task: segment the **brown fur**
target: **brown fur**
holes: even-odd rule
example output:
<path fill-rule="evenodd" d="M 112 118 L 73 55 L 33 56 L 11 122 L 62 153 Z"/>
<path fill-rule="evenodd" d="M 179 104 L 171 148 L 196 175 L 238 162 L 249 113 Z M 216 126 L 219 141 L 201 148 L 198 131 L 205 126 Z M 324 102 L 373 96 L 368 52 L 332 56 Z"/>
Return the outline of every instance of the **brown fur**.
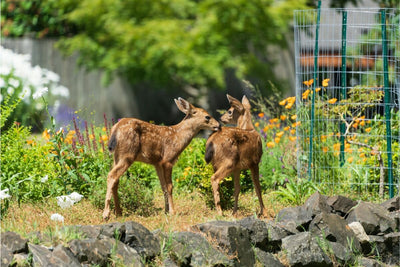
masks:
<path fill-rule="evenodd" d="M 134 161 L 138 161 L 154 165 L 158 175 L 164 195 L 165 201 L 165 212 L 175 213 L 172 197 L 172 168 L 181 152 L 183 151 L 193 138 L 201 129 L 216 130 L 220 127 L 219 123 L 204 110 L 200 108 L 196 108 L 184 99 L 180 98 L 175 101 L 179 109 L 187 115 L 179 124 L 172 126 L 160 126 L 152 124 L 133 118 L 126 118 L 122 119 L 112 127 L 109 149 L 114 152 L 114 165 L 108 175 L 107 182 L 107 190 L 103 215 L 103 219 L 108 219 L 110 214 L 110 204 L 111 196 L 113 196 L 115 205 L 116 214 L 120 216 L 122 212 L 120 207 L 118 195 L 118 185 L 120 176 L 127 170 Z"/>
<path fill-rule="evenodd" d="M 233 127 L 223 127 L 218 131 L 212 134 L 208 139 L 206 145 L 206 161 L 211 163 L 215 172 L 211 179 L 212 186 L 215 204 L 218 213 L 222 215 L 222 210 L 220 204 L 220 197 L 219 186 L 221 181 L 227 176 L 233 173 L 235 191 L 234 193 L 235 201 L 233 213 L 236 214 L 238 207 L 238 198 L 240 191 L 240 174 L 241 170 L 250 169 L 255 189 L 260 205 L 260 214 L 264 214 L 264 205 L 262 199 L 260 182 L 259 181 L 259 164 L 262 154 L 262 143 L 260 135 L 256 132 L 251 121 L 250 104 L 246 97 L 243 97 L 242 102 L 228 95 L 228 99 L 231 104 L 231 108 L 220 118 L 225 123 L 237 123 L 239 128 Z"/>

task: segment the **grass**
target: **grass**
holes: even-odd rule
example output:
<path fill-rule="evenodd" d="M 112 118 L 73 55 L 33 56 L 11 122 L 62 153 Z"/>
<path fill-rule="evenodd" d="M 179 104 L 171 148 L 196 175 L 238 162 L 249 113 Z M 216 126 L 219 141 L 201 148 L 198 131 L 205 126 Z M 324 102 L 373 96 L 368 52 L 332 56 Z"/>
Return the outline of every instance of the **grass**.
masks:
<path fill-rule="evenodd" d="M 154 192 L 154 200 L 155 212 L 150 216 L 146 217 L 137 215 L 133 212 L 117 218 L 113 213 L 107 222 L 102 219 L 102 210 L 94 207 L 89 200 L 84 199 L 67 209 L 61 209 L 57 204 L 55 199 L 48 199 L 45 201 L 33 204 L 28 203 L 24 203 L 20 205 L 14 202 L 10 206 L 8 212 L 1 222 L 1 231 L 13 231 L 25 236 L 29 233 L 35 231 L 44 231 L 50 229 L 54 229 L 61 224 L 50 220 L 51 214 L 58 213 L 64 216 L 64 225 L 96 225 L 114 222 L 134 221 L 143 225 L 151 231 L 156 229 L 160 229 L 165 232 L 176 231 L 190 231 L 191 226 L 197 224 L 215 220 L 224 220 L 231 221 L 254 215 L 259 209 L 259 204 L 255 192 L 250 192 L 240 195 L 239 202 L 239 210 L 236 216 L 232 216 L 232 210 L 225 210 L 223 216 L 219 216 L 213 208 L 207 207 L 200 193 L 194 192 L 189 194 L 179 193 L 174 193 L 174 202 L 177 213 L 174 215 L 165 214 L 163 209 L 164 205 L 164 199 L 160 189 L 156 188 Z M 274 218 L 277 213 L 284 207 L 284 204 L 275 201 L 274 195 L 270 193 L 265 193 L 263 198 L 266 208 L 268 214 L 266 220 Z"/>

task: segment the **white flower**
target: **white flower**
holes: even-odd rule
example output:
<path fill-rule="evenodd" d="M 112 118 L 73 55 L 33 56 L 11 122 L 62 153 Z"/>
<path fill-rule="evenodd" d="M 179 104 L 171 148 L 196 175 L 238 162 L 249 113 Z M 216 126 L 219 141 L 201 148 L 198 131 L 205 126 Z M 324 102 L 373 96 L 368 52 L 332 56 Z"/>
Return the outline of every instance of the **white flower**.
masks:
<path fill-rule="evenodd" d="M 74 202 L 69 196 L 58 196 L 60 197 L 56 197 L 57 201 L 57 204 L 63 209 L 68 208 L 72 206 L 73 206 Z"/>
<path fill-rule="evenodd" d="M 51 220 L 59 222 L 64 222 L 64 217 L 61 215 L 57 213 L 53 214 L 52 214 L 50 218 Z"/>
<path fill-rule="evenodd" d="M 36 91 L 33 95 L 33 97 L 32 95 L 33 99 L 37 99 L 43 96 L 48 90 L 48 88 L 46 87 L 42 87 Z"/>
<path fill-rule="evenodd" d="M 9 198 L 12 196 L 7 193 L 9 190 L 10 189 L 3 189 L 5 190 L 1 190 L 0 193 L 0 200 L 7 199 L 5 198 Z"/>
<path fill-rule="evenodd" d="M 58 85 L 60 86 L 57 86 L 51 90 L 51 93 L 55 96 L 59 96 L 67 98 L 69 97 L 69 92 L 68 88 L 64 87 L 66 86 Z"/>
<path fill-rule="evenodd" d="M 8 81 L 8 83 L 14 87 L 14 88 L 18 88 L 20 84 L 20 81 L 16 79 L 12 78 L 11 77 Z"/>
<path fill-rule="evenodd" d="M 45 175 L 45 176 L 41 178 L 41 182 L 44 183 L 48 181 L 48 175 Z"/>
<path fill-rule="evenodd" d="M 76 192 L 74 192 L 70 194 L 69 197 L 70 199 L 74 201 L 74 203 L 79 202 L 83 197 L 84 196 Z"/>

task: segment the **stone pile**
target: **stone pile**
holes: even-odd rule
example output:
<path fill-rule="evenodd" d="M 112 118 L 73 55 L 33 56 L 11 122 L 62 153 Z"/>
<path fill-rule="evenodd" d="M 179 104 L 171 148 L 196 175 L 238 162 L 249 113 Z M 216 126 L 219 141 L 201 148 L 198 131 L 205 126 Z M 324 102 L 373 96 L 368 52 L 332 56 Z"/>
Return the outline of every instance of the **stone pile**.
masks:
<path fill-rule="evenodd" d="M 81 233 L 83 237 L 55 247 L 44 247 L 46 236 L 35 232 L 35 244 L 12 232 L 2 232 L 1 237 L 1 266 L 16 266 L 26 264 L 33 266 L 107 266 L 117 263 L 123 266 L 144 266 L 157 258 L 163 260 L 164 266 L 340 266 L 400 266 L 400 197 L 396 197 L 381 204 L 375 204 L 362 201 L 356 202 L 342 196 L 327 197 L 315 192 L 302 206 L 286 208 L 280 211 L 274 220 L 266 221 L 252 217 L 248 217 L 235 222 L 217 221 L 194 225 L 191 232 L 164 233 L 159 230 L 152 232 L 136 222 L 115 223 L 92 226 L 74 226 L 68 230 Z"/>

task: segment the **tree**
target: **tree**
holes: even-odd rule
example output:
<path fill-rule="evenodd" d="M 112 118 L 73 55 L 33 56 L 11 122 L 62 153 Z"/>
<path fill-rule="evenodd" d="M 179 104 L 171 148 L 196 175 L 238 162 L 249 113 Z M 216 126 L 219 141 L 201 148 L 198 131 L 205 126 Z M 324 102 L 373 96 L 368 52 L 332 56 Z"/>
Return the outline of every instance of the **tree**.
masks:
<path fill-rule="evenodd" d="M 67 21 L 77 27 L 79 33 L 72 37 L 63 38 L 59 43 L 59 47 L 68 54 L 78 51 L 80 56 L 80 63 L 90 69 L 104 69 L 110 78 L 115 72 L 128 78 L 131 83 L 148 83 L 156 87 L 165 89 L 180 88 L 225 88 L 226 71 L 232 70 L 238 78 L 252 77 L 264 85 L 271 78 L 271 64 L 265 47 L 272 44 L 285 47 L 285 35 L 288 31 L 294 9 L 304 9 L 306 0 L 299 1 L 293 0 L 278 1 L 268 0 L 224 0 L 220 1 L 208 0 L 203 1 L 187 0 L 157 1 L 133 0 L 85 0 L 81 1 L 69 0 L 60 1 L 48 0 L 63 10 L 72 3 L 76 6 L 66 14 Z"/>

